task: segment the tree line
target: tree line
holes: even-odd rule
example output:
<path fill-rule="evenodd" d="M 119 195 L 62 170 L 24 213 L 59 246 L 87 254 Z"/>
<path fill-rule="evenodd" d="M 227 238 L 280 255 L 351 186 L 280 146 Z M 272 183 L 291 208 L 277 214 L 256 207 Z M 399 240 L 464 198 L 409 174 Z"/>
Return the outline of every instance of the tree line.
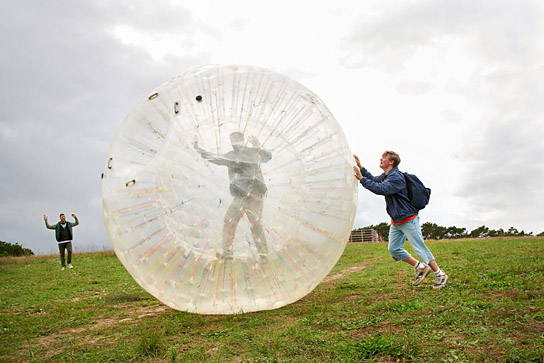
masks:
<path fill-rule="evenodd" d="M 527 233 L 522 230 L 518 231 L 519 230 L 511 226 L 507 231 L 501 228 L 497 230 L 491 229 L 483 225 L 469 232 L 466 228 L 452 226 L 448 227 L 440 226 L 434 223 L 427 222 L 421 225 L 421 228 L 424 239 L 431 239 L 435 240 L 446 239 L 474 238 L 497 237 L 514 237 L 533 236 L 532 232 Z M 373 225 L 353 230 L 352 234 L 354 238 L 360 236 L 363 229 L 374 229 L 378 231 L 386 241 L 388 240 L 390 224 L 383 222 L 377 225 Z M 544 236 L 544 232 L 542 232 L 536 236 Z"/>
<path fill-rule="evenodd" d="M 24 248 L 20 245 L 16 243 L 15 244 L 7 242 L 1 241 L 0 242 L 0 257 L 13 256 L 15 257 L 20 256 L 27 256 L 34 255 L 33 251 L 27 248 Z"/>
<path fill-rule="evenodd" d="M 469 232 L 466 228 L 452 226 L 450 227 L 439 226 L 434 223 L 427 222 L 421 225 L 421 228 L 424 239 L 431 239 L 435 240 L 446 239 L 474 238 L 497 237 L 516 237 L 533 236 L 532 232 L 527 233 L 522 230 L 520 231 L 511 226 L 507 231 L 501 228 L 497 230 L 491 229 L 483 225 Z M 24 248 L 17 243 L 13 244 L 8 242 L 0 241 L 0 257 L 11 256 L 29 256 L 34 255 L 33 251 L 28 248 Z M 352 239 L 362 241 L 361 230 L 372 229 L 377 230 L 387 242 L 389 234 L 390 224 L 383 222 L 377 225 L 372 225 L 352 230 Z M 544 236 L 544 231 L 535 236 Z"/>

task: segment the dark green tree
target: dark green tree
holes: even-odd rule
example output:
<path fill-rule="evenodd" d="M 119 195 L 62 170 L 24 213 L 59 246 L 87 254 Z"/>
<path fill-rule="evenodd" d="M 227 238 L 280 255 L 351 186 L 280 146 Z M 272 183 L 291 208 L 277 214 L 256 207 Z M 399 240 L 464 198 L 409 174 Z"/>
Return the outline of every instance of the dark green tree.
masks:
<path fill-rule="evenodd" d="M 447 228 L 446 233 L 446 238 L 455 239 L 463 238 L 467 237 L 467 232 L 466 228 L 461 228 L 453 226 Z"/>
<path fill-rule="evenodd" d="M 7 242 L 1 241 L 0 242 L 0 257 L 9 256 L 15 256 L 13 257 L 22 256 L 27 256 L 34 255 L 34 254 L 30 249 L 26 248 L 24 248 L 20 245 L 16 243 L 15 244 Z"/>
<path fill-rule="evenodd" d="M 479 238 L 488 237 L 489 235 L 489 228 L 484 225 L 482 226 L 477 228 L 470 232 L 469 237 L 474 238 Z"/>
<path fill-rule="evenodd" d="M 501 228 L 497 230 L 491 230 L 488 232 L 488 236 L 491 237 L 503 237 L 505 234 L 504 230 Z"/>
<path fill-rule="evenodd" d="M 508 236 L 518 236 L 519 234 L 518 230 L 516 228 L 512 227 L 510 227 L 506 233 L 505 235 Z"/>
<path fill-rule="evenodd" d="M 434 223 L 426 222 L 421 226 L 422 232 L 424 239 L 433 239 L 438 240 L 443 238 L 447 238 L 447 228 L 442 226 L 438 226 L 438 225 Z"/>

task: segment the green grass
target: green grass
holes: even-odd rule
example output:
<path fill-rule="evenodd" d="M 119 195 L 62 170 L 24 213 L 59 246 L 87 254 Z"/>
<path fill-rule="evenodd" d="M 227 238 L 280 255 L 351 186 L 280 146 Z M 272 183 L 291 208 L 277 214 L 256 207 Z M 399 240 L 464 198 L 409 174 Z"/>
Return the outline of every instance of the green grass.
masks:
<path fill-rule="evenodd" d="M 0 258 L 0 362 L 7 362 L 232 362 L 363 362 L 368 361 L 399 362 L 544 362 L 544 238 L 519 238 L 440 241 L 427 242 L 440 265 L 451 277 L 448 286 L 440 291 L 432 291 L 430 275 L 419 287 L 411 287 L 412 269 L 406 264 L 393 262 L 388 253 L 386 244 L 349 244 L 342 257 L 329 276 L 315 290 L 299 301 L 277 310 L 227 316 L 201 315 L 175 311 L 156 300 L 136 284 L 113 253 L 74 254 L 74 269 L 61 272 L 57 256 Z"/>

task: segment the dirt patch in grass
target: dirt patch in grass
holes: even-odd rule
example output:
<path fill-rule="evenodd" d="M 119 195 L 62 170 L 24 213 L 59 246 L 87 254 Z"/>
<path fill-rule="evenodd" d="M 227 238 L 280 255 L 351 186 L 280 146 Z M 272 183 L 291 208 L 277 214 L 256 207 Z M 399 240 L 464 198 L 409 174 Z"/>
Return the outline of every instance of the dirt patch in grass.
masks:
<path fill-rule="evenodd" d="M 46 356 L 51 356 L 57 354 L 62 353 L 64 349 L 55 348 L 55 342 L 74 337 L 84 337 L 84 339 L 79 339 L 82 345 L 94 345 L 101 339 L 100 335 L 90 333 L 113 327 L 121 323 L 136 321 L 144 317 L 153 316 L 172 309 L 164 305 L 158 305 L 134 307 L 127 303 L 122 304 L 117 304 L 114 306 L 130 313 L 129 317 L 122 318 L 116 317 L 110 317 L 106 318 L 102 316 L 98 316 L 94 323 L 79 327 L 66 329 L 43 336 L 38 339 L 38 343 L 44 350 Z"/>
<path fill-rule="evenodd" d="M 323 283 L 327 283 L 333 281 L 343 278 L 344 278 L 353 273 L 362 271 L 363 270 L 367 268 L 366 266 L 354 266 L 343 270 L 336 274 L 327 276 L 323 281 Z"/>

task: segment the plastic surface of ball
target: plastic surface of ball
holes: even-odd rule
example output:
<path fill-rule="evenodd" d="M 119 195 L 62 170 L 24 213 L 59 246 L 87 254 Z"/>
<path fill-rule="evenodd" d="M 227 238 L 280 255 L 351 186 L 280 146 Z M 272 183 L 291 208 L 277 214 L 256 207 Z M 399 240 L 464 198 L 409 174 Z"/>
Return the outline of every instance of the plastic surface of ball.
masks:
<path fill-rule="evenodd" d="M 284 76 L 265 69 L 246 66 L 204 66 L 174 78 L 155 89 L 130 112 L 118 131 L 108 153 L 102 180 L 103 214 L 105 225 L 116 255 L 138 284 L 165 304 L 177 310 L 207 314 L 230 314 L 278 308 L 298 300 L 313 290 L 331 270 L 342 254 L 350 235 L 356 208 L 357 184 L 352 168 L 352 156 L 340 126 L 321 100 L 304 86 Z"/>

